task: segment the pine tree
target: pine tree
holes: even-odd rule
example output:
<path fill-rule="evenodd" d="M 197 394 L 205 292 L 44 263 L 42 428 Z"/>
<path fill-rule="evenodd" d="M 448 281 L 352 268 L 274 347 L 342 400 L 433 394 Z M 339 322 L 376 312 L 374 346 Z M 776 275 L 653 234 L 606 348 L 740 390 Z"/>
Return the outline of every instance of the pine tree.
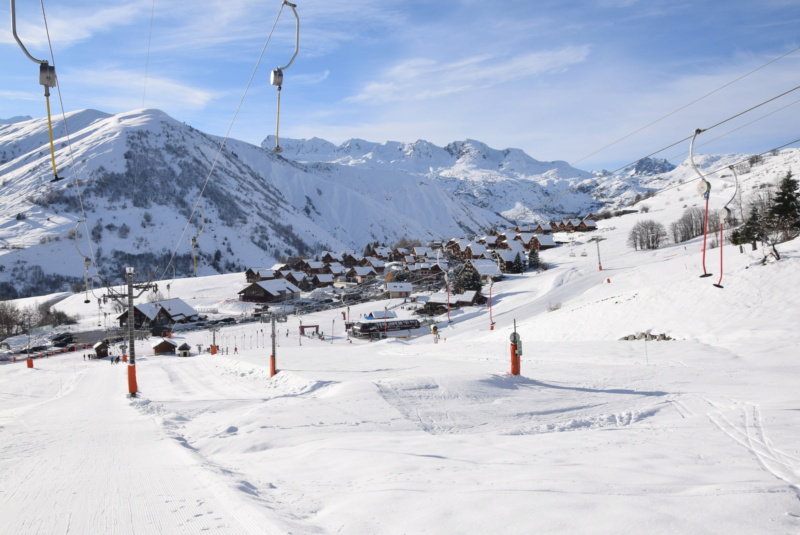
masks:
<path fill-rule="evenodd" d="M 512 272 L 518 274 L 524 272 L 525 268 L 520 253 L 517 253 L 514 260 L 512 264 Z"/>
<path fill-rule="evenodd" d="M 538 269 L 540 265 L 540 261 L 539 254 L 538 250 L 534 247 L 533 247 L 530 252 L 528 256 L 528 262 L 530 269 Z"/>
<path fill-rule="evenodd" d="M 792 177 L 792 173 L 790 170 L 779 184 L 777 193 L 774 196 L 770 207 L 765 218 L 765 225 L 768 230 L 775 231 L 780 233 L 784 242 L 796 236 L 798 232 L 800 221 L 800 212 L 798 209 L 798 181 Z"/>

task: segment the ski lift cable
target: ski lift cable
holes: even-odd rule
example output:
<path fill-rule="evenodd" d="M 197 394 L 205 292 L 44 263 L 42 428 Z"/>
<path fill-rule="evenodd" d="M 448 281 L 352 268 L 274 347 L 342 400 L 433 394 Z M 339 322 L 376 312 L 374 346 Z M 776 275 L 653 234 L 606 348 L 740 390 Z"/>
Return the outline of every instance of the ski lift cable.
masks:
<path fill-rule="evenodd" d="M 60 86 L 56 78 L 55 85 L 61 111 L 62 120 L 68 147 L 68 153 L 72 168 L 73 180 L 80 207 L 81 214 L 81 218 L 76 225 L 73 238 L 77 249 L 77 230 L 81 222 L 83 222 L 86 232 L 88 248 L 89 248 L 89 257 L 85 256 L 78 250 L 79 255 L 84 259 L 84 265 L 88 259 L 95 267 L 95 273 L 98 273 L 96 260 L 91 242 L 89 238 L 88 219 L 85 208 L 72 146 L 70 133 L 68 128 L 62 94 L 60 90 Z M 51 60 L 55 65 L 54 53 L 43 0 L 40 0 L 43 20 Z M 88 289 L 88 266 L 86 266 L 87 282 Z M 51 145 L 52 149 L 52 127 L 50 131 Z M 50 122 L 49 111 L 49 104 L 48 107 L 48 122 Z"/>
<path fill-rule="evenodd" d="M 747 113 L 800 89 L 799 85 L 782 93 L 723 120 L 713 125 L 699 130 L 703 132 L 711 130 Z M 693 136 L 690 135 L 638 159 L 621 166 L 612 171 L 607 175 L 598 176 L 587 181 L 589 182 L 596 182 L 605 177 L 618 172 L 643 160 L 690 140 Z M 566 190 L 566 191 L 530 208 L 532 212 L 555 201 L 570 194 L 577 192 L 580 188 L 584 187 L 586 183 L 581 183 Z"/>
<path fill-rule="evenodd" d="M 254 79 L 281 15 L 284 5 L 282 4 L 248 81 L 233 116 L 225 135 L 217 151 L 208 173 L 204 181 L 196 200 L 191 213 L 179 237 L 176 241 L 175 247 L 160 278 L 164 277 L 168 270 L 173 264 L 175 257 L 185 235 L 191 222 L 191 218 L 196 210 L 214 171 L 243 104 L 245 98 Z"/>
<path fill-rule="evenodd" d="M 798 143 L 800 143 L 800 138 L 791 141 L 749 157 L 734 163 L 734 166 L 746 163 L 754 156 L 763 156 Z M 699 180 L 700 177 L 666 187 L 654 193 L 653 196 L 655 196 L 680 187 L 689 183 Z M 727 165 L 711 171 L 706 171 L 706 176 L 714 175 L 724 171 L 730 167 Z"/>
<path fill-rule="evenodd" d="M 717 136 L 697 145 L 698 148 L 702 147 L 727 136 L 775 114 L 799 103 L 800 103 L 800 99 L 799 99 L 786 105 L 776 109 L 760 117 Z M 672 161 L 685 155 L 688 154 L 688 150 L 667 158 L 668 161 Z"/>
<path fill-rule="evenodd" d="M 598 149 L 593 152 L 570 163 L 572 166 L 613 146 L 620 142 L 633 136 L 685 109 L 731 85 L 780 60 L 800 50 L 799 46 L 752 70 L 700 97 L 679 108 L 620 138 Z"/>

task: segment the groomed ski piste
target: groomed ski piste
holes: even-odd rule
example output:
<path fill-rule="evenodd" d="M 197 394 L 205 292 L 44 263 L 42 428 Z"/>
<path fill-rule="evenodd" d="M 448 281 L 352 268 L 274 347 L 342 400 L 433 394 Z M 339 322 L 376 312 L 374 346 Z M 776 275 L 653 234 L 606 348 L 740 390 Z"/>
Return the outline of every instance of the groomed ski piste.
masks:
<path fill-rule="evenodd" d="M 345 338 L 340 308 L 297 317 L 279 325 L 276 377 L 269 378 L 269 325 L 254 323 L 225 326 L 217 335 L 229 354 L 196 353 L 212 341 L 209 331 L 178 333 L 174 340 L 191 344 L 193 357 L 152 356 L 150 339 L 136 343 L 139 398 L 128 399 L 126 366 L 83 360 L 80 352 L 36 360 L 33 370 L 19 362 L 0 364 L 0 533 L 17 535 L 77 533 L 360 534 L 578 534 L 795 534 L 800 532 L 800 344 L 798 293 L 800 246 L 797 240 L 777 246 L 783 258 L 762 263 L 765 251 L 725 245 L 723 289 L 712 286 L 719 278 L 719 248 L 709 248 L 705 263 L 713 276 L 700 279 L 702 238 L 652 251 L 635 251 L 626 245 L 629 229 L 640 219 L 655 219 L 666 226 L 679 217 L 685 203 L 699 203 L 689 183 L 683 193 L 650 200 L 651 212 L 600 221 L 598 231 L 540 255 L 553 269 L 511 276 L 493 285 L 493 331 L 488 307 L 471 307 L 438 317 L 439 343 L 429 334 L 370 342 Z M 197 307 L 223 302 L 245 284 L 243 274 L 173 281 L 172 294 Z M 96 311 L 75 294 L 55 306 L 96 324 Z M 514 320 L 523 345 L 521 376 L 510 376 L 510 341 Z M 401 299 L 351 306 L 351 318 L 386 307 L 404 311 Z M 325 331 L 325 340 L 298 336 L 300 321 Z M 665 334 L 672 340 L 619 340 L 640 333 Z M 600 271 L 596 245 L 585 240 L 600 235 Z"/>

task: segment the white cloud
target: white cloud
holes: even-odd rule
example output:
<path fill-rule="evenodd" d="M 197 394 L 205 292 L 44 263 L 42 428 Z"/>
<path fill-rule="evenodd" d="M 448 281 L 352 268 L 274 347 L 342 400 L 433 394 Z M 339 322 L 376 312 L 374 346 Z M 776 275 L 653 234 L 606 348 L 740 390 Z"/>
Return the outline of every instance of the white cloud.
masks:
<path fill-rule="evenodd" d="M 92 95 L 90 105 L 82 104 L 81 106 L 103 109 L 124 110 L 132 109 L 141 105 L 144 86 L 144 81 L 140 72 L 129 71 L 120 69 L 98 69 L 92 70 L 70 71 L 63 75 L 64 85 L 69 91 L 71 101 L 81 101 L 80 95 L 84 93 Z M 145 107 L 158 108 L 171 112 L 204 109 L 223 93 L 198 88 L 166 78 L 155 76 L 149 76 L 146 81 Z"/>
<path fill-rule="evenodd" d="M 480 88 L 485 89 L 513 81 L 554 72 L 558 72 L 585 61 L 589 54 L 590 46 L 575 46 L 553 51 L 537 52 L 505 58 L 493 57 L 488 55 L 471 57 L 448 63 L 440 63 L 433 60 L 420 58 L 405 61 L 385 71 L 379 80 L 368 83 L 358 94 L 347 100 L 375 104 L 398 101 L 428 99 Z"/>

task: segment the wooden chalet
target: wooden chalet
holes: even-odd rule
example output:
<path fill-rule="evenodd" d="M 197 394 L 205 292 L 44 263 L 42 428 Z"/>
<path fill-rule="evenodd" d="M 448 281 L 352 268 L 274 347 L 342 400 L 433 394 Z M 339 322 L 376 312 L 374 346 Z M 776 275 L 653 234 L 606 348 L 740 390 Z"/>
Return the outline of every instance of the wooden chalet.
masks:
<path fill-rule="evenodd" d="M 478 243 L 471 243 L 465 247 L 462 254 L 462 258 L 466 259 L 470 259 L 485 258 L 488 254 L 486 246 L 482 244 Z"/>
<path fill-rule="evenodd" d="M 538 251 L 544 250 L 556 247 L 557 245 L 553 236 L 549 234 L 535 234 L 533 241 L 533 247 Z"/>
<path fill-rule="evenodd" d="M 95 353 L 95 358 L 99 359 L 107 357 L 109 353 L 109 347 L 106 343 L 101 341 L 93 345 L 92 348 Z"/>
<path fill-rule="evenodd" d="M 151 346 L 153 349 L 153 355 L 174 355 L 175 351 L 178 347 L 178 343 L 168 338 L 162 338 L 161 340 L 152 343 Z"/>
<path fill-rule="evenodd" d="M 331 274 L 316 274 L 311 277 L 311 281 L 312 285 L 316 288 L 327 287 L 333 286 L 335 277 Z"/>
<path fill-rule="evenodd" d="M 275 271 L 271 269 L 261 268 L 250 268 L 245 272 L 246 282 L 249 283 L 255 282 L 261 280 L 271 280 L 276 278 Z"/>
<path fill-rule="evenodd" d="M 327 264 L 338 263 L 342 262 L 343 258 L 341 253 L 334 253 L 329 251 L 325 251 L 321 257 L 321 261 Z"/>
<path fill-rule="evenodd" d="M 285 279 L 276 279 L 268 281 L 259 281 L 249 285 L 238 293 L 239 301 L 259 303 L 274 303 L 299 297 L 301 291 L 297 286 Z"/>
<path fill-rule="evenodd" d="M 533 228 L 533 232 L 537 234 L 547 234 L 552 233 L 553 229 L 550 224 L 546 223 L 539 223 Z"/>
<path fill-rule="evenodd" d="M 364 266 L 354 266 L 347 271 L 345 277 L 350 281 L 361 283 L 372 279 L 376 278 L 377 274 L 372 267 Z"/>
<path fill-rule="evenodd" d="M 153 356 L 168 354 L 175 355 L 178 344 L 171 339 L 162 339 L 156 342 L 151 345 L 153 352 Z"/>
<path fill-rule="evenodd" d="M 196 320 L 198 316 L 197 311 L 179 298 L 170 299 L 151 303 L 146 303 L 134 306 L 134 329 L 152 329 L 176 323 L 183 323 Z M 128 311 L 127 310 L 117 317 L 120 327 L 127 326 Z"/>

